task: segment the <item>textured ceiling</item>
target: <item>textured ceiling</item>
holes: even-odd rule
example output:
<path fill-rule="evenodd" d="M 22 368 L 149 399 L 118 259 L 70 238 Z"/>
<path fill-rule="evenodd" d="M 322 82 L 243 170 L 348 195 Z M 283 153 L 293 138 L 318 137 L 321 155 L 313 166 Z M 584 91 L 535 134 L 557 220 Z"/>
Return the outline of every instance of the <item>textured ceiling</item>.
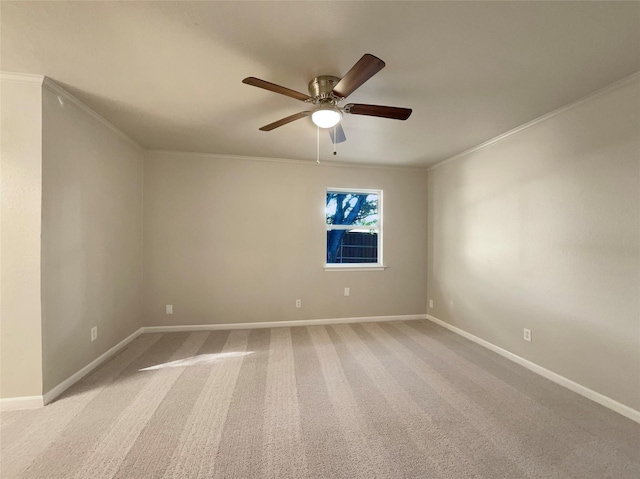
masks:
<path fill-rule="evenodd" d="M 342 120 L 348 141 L 339 145 L 337 160 L 359 163 L 426 166 L 456 154 L 640 70 L 640 2 L 121 2 L 0 2 L 2 71 L 43 74 L 55 80 L 147 148 L 261 157 L 315 160 L 317 131 L 308 117 L 267 133 L 257 128 L 307 108 L 305 103 L 240 83 L 244 77 L 254 76 L 306 93 L 308 80 L 319 74 L 342 76 L 366 52 L 384 59 L 386 67 L 349 97 L 348 101 L 414 108 L 413 115 L 405 122 L 351 115 Z M 321 132 L 321 157 L 330 159 L 332 146 L 325 132 Z"/>

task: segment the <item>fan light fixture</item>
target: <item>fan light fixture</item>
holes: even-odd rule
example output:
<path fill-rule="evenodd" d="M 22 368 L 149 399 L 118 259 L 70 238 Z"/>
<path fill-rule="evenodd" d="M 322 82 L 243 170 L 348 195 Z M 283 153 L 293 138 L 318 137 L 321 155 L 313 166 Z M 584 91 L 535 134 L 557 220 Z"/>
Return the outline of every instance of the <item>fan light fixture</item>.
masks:
<path fill-rule="evenodd" d="M 328 131 L 334 144 L 343 142 L 347 139 L 340 124 L 343 114 L 361 115 L 398 120 L 407 120 L 412 113 L 412 109 L 395 107 L 354 103 L 347 104 L 342 107 L 338 105 L 384 67 L 385 63 L 380 59 L 368 53 L 363 55 L 349 71 L 341 78 L 330 75 L 319 75 L 312 79 L 308 85 L 309 95 L 254 77 L 247 77 L 241 81 L 245 84 L 256 87 L 296 99 L 309 105 L 311 109 L 293 114 L 259 128 L 260 131 L 271 131 L 295 121 L 311 116 L 315 125 Z"/>
<path fill-rule="evenodd" d="M 314 124 L 321 128 L 329 128 L 333 127 L 339 123 L 342 117 L 342 114 L 338 108 L 332 107 L 324 106 L 312 112 L 312 120 Z"/>

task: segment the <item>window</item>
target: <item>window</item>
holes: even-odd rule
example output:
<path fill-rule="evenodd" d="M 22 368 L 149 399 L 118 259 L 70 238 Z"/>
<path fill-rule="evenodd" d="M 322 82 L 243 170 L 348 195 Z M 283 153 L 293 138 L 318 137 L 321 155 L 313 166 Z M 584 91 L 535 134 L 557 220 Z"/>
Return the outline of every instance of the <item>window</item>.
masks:
<path fill-rule="evenodd" d="M 382 267 L 382 190 L 343 189 L 329 188 L 326 194 L 325 214 L 326 222 L 326 268 L 330 269 Z"/>

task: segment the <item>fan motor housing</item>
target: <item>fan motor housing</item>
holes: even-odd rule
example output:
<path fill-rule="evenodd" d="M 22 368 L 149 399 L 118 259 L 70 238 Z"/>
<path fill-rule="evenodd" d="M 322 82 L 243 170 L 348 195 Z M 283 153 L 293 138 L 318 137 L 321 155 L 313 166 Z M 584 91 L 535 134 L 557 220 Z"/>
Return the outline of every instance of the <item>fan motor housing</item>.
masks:
<path fill-rule="evenodd" d="M 336 84 L 340 81 L 340 78 L 333 76 L 327 75 L 324 75 L 313 78 L 308 85 L 309 95 L 319 100 L 332 97 L 331 93 Z"/>

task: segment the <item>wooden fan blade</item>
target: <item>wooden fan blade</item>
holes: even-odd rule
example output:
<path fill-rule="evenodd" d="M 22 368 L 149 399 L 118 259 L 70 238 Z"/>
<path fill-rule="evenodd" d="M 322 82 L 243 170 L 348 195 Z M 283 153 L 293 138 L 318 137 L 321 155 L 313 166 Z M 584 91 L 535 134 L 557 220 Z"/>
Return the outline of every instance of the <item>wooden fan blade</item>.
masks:
<path fill-rule="evenodd" d="M 246 77 L 242 82 L 249 85 L 265 89 L 274 92 L 297 99 L 303 101 L 309 100 L 312 98 L 307 95 L 290 89 L 276 84 L 272 83 L 253 77 Z"/>
<path fill-rule="evenodd" d="M 340 143 L 346 141 L 346 137 L 343 129 L 340 123 L 339 123 L 333 128 L 328 128 L 329 133 L 331 140 L 333 144 Z M 335 135 L 334 132 L 334 128 L 335 130 Z"/>
<path fill-rule="evenodd" d="M 361 58 L 347 73 L 338 83 L 333 90 L 333 95 L 340 97 L 345 98 L 358 88 L 383 68 L 385 67 L 385 63 L 380 59 L 370 54 L 364 54 Z"/>
<path fill-rule="evenodd" d="M 311 114 L 311 111 L 304 111 L 287 117 L 262 127 L 258 130 L 265 131 L 270 131 L 274 129 L 296 120 L 303 118 Z"/>
<path fill-rule="evenodd" d="M 412 112 L 412 109 L 364 104 L 349 104 L 344 107 L 346 113 L 358 115 L 365 115 L 400 120 L 404 120 L 408 119 Z"/>

